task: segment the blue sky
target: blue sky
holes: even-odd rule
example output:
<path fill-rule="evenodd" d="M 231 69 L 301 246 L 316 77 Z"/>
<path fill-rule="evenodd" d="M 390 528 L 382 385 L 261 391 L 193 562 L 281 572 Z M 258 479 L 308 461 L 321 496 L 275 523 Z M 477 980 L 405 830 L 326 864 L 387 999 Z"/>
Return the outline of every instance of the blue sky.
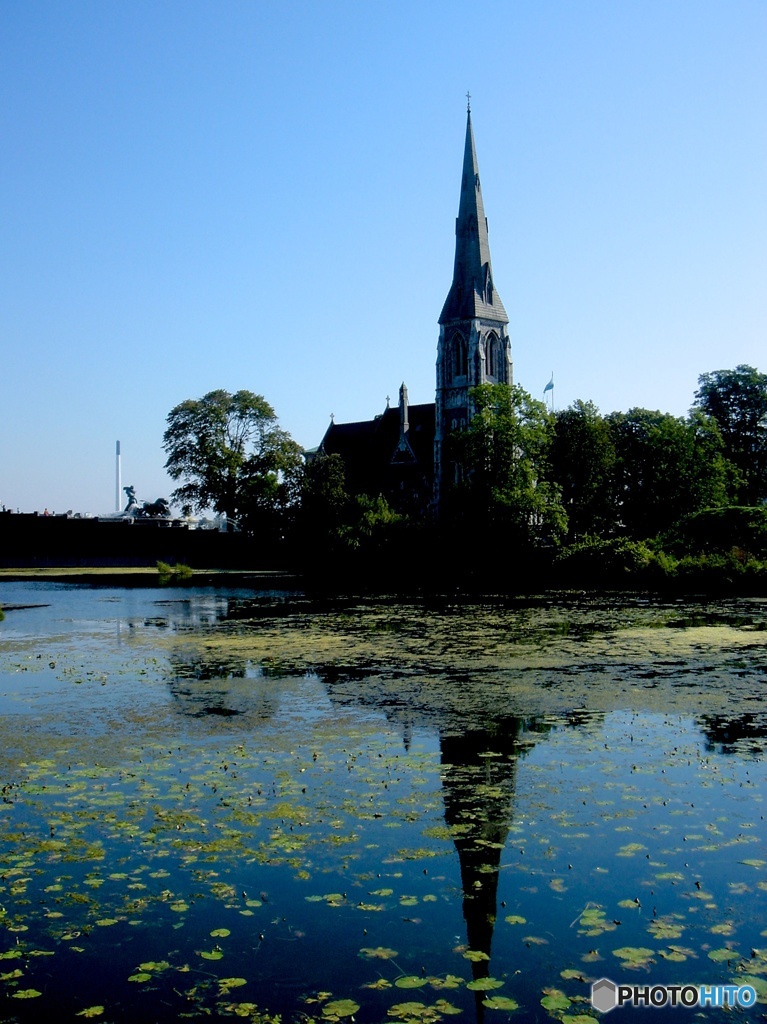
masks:
<path fill-rule="evenodd" d="M 553 370 L 556 406 L 591 398 L 604 413 L 639 405 L 683 415 L 692 403 L 699 373 L 749 363 L 767 371 L 767 4 L 762 0 L 490 0 L 479 6 L 453 0 L 252 0 L 25 1 L 0 6 L 0 501 L 13 508 L 105 512 L 114 507 L 114 445 L 122 440 L 123 479 L 149 500 L 171 492 L 160 441 L 171 407 L 215 388 L 254 390 L 273 404 L 282 426 L 307 448 L 319 442 L 333 411 L 338 422 L 372 417 L 406 380 L 412 402 L 433 401 L 438 316 L 450 284 L 465 123 L 465 92 L 469 89 L 496 284 L 509 314 L 516 382 L 539 398 Z"/>

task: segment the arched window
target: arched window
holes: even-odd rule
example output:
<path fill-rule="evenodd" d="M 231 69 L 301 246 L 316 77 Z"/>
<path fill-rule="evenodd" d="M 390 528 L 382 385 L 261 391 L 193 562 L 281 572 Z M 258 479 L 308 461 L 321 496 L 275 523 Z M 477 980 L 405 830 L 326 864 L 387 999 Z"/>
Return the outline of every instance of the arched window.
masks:
<path fill-rule="evenodd" d="M 466 341 L 461 332 L 456 332 L 453 336 L 451 342 L 451 366 L 453 379 L 467 375 L 468 356 Z"/>
<path fill-rule="evenodd" d="M 500 347 L 498 338 L 495 333 L 491 333 L 487 338 L 485 348 L 486 353 L 485 370 L 487 377 L 498 378 L 500 365 Z"/>

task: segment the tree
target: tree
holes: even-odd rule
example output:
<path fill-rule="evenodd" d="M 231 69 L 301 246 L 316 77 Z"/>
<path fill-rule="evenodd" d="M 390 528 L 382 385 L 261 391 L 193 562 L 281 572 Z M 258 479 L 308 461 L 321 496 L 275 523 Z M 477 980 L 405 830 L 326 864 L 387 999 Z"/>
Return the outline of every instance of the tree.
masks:
<path fill-rule="evenodd" d="M 346 489 L 344 464 L 340 455 L 320 452 L 308 459 L 303 471 L 300 484 L 300 507 L 296 522 L 297 530 L 296 538 L 304 563 L 323 565 L 337 558 L 341 547 L 341 532 L 348 518 L 351 499 Z"/>
<path fill-rule="evenodd" d="M 699 376 L 694 406 L 713 417 L 718 424 L 724 441 L 726 457 L 735 465 L 742 478 L 737 496 L 740 504 L 755 505 L 767 498 L 767 375 L 746 364 L 740 364 L 733 370 L 719 370 Z"/>
<path fill-rule="evenodd" d="M 561 503 L 559 489 L 548 477 L 548 457 L 553 434 L 553 419 L 543 403 L 534 399 L 519 386 L 484 384 L 470 390 L 475 413 L 466 429 L 448 436 L 447 456 L 457 467 L 457 480 L 446 496 L 448 515 L 455 525 L 472 528 L 474 543 L 479 542 L 490 559 L 511 550 L 544 541 L 559 540 L 566 527 L 566 518 Z"/>
<path fill-rule="evenodd" d="M 683 516 L 701 509 L 724 504 L 727 500 L 728 466 L 723 456 L 723 443 L 715 420 L 696 410 L 688 419 L 635 407 L 627 413 L 614 413 L 607 417 L 616 451 L 616 492 L 618 516 L 623 530 L 635 539 L 651 538 L 668 529 Z"/>
<path fill-rule="evenodd" d="M 165 467 L 172 479 L 187 481 L 173 492 L 172 500 L 182 505 L 185 511 L 211 509 L 230 518 L 244 520 L 247 528 L 255 530 L 267 525 L 272 527 L 295 502 L 298 478 L 302 464 L 302 450 L 278 424 L 275 412 L 262 396 L 243 390 L 231 394 L 223 389 L 207 393 L 200 399 L 184 401 L 170 411 L 163 439 L 163 447 L 168 456 Z"/>
<path fill-rule="evenodd" d="M 561 488 L 563 505 L 568 517 L 568 536 L 571 541 L 588 534 L 608 534 L 614 529 L 616 517 L 614 477 L 616 454 L 609 424 L 601 415 L 593 403 L 578 400 L 569 408 L 556 413 L 554 436 L 550 454 L 551 477 Z"/>

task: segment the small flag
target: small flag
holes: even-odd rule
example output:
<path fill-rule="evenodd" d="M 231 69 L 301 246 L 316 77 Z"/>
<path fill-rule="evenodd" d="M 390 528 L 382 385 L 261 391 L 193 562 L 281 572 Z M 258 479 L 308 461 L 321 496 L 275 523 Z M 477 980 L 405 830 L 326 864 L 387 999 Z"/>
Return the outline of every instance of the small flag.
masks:
<path fill-rule="evenodd" d="M 552 371 L 551 379 L 545 387 L 544 390 L 544 394 L 549 391 L 554 389 L 554 376 Z"/>

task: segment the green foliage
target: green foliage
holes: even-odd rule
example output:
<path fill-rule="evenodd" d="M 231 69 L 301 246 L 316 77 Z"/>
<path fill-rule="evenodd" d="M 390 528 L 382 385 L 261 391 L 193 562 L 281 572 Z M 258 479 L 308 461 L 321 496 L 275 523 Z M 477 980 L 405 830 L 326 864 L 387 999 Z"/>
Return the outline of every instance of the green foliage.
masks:
<path fill-rule="evenodd" d="M 636 583 L 657 581 L 673 573 L 675 566 L 672 560 L 662 552 L 655 552 L 647 544 L 625 538 L 604 539 L 588 538 L 578 543 L 563 549 L 556 558 L 555 567 L 558 576 L 567 582 L 582 586 L 598 586 L 602 585 L 617 586 Z"/>
<path fill-rule="evenodd" d="M 156 565 L 160 581 L 163 584 L 191 579 L 193 576 L 193 570 L 190 566 L 180 563 L 172 565 L 163 561 L 158 561 Z"/>
<path fill-rule="evenodd" d="M 386 536 L 394 528 L 403 524 L 404 518 L 394 511 L 383 496 L 379 495 L 374 498 L 364 494 L 357 496 L 351 504 L 349 521 L 343 524 L 339 529 L 339 537 L 350 550 L 359 550 L 366 548 L 380 547 L 385 541 Z"/>
<path fill-rule="evenodd" d="M 726 552 L 705 553 L 685 556 L 679 561 L 676 574 L 678 582 L 687 590 L 718 591 L 738 591 L 763 592 L 767 587 L 767 562 L 758 560 L 737 549 Z"/>
<path fill-rule="evenodd" d="M 550 455 L 550 476 L 562 489 L 562 502 L 568 518 L 568 536 L 573 539 L 589 534 L 612 530 L 616 519 L 614 476 L 616 458 L 615 447 L 609 425 L 592 402 L 577 401 L 569 408 L 556 413 L 554 434 Z"/>
<path fill-rule="evenodd" d="M 737 497 L 738 502 L 744 505 L 755 504 L 767 497 L 767 375 L 746 364 L 740 364 L 733 370 L 719 370 L 699 376 L 699 388 L 695 394 L 695 406 L 715 419 L 723 437 L 726 455 L 737 469 L 740 476 Z"/>
<path fill-rule="evenodd" d="M 727 482 L 731 475 L 723 455 L 723 443 L 714 419 L 696 410 L 686 419 L 635 407 L 627 413 L 614 413 L 607 417 L 616 454 L 615 485 L 617 528 L 638 540 L 650 538 L 671 527 L 681 516 L 700 509 L 727 503 Z"/>
<path fill-rule="evenodd" d="M 465 430 L 448 435 L 445 446 L 447 461 L 455 464 L 457 480 L 445 495 L 446 517 L 451 525 L 461 531 L 475 531 L 486 540 L 488 553 L 492 557 L 519 546 L 559 543 L 567 524 L 558 484 L 551 481 L 548 471 L 548 458 L 553 436 L 554 420 L 543 403 L 533 399 L 521 387 L 498 384 L 477 386 L 469 392 L 476 413 Z"/>
<path fill-rule="evenodd" d="M 347 493 L 343 460 L 336 454 L 320 454 L 309 460 L 303 474 L 300 491 L 301 499 L 294 537 L 304 571 L 337 580 L 342 576 L 368 576 L 379 581 L 388 576 L 402 560 L 407 560 L 407 554 L 419 533 L 417 526 L 393 509 L 382 495 L 359 494 L 352 496 Z"/>
<path fill-rule="evenodd" d="M 185 400 L 168 414 L 163 446 L 168 456 L 165 468 L 173 479 L 187 481 L 171 495 L 186 511 L 212 509 L 233 519 L 241 519 L 251 532 L 267 530 L 273 532 L 278 518 L 295 504 L 302 462 L 301 449 L 278 424 L 275 412 L 262 396 L 242 390 L 232 394 L 224 390 L 211 391 L 199 400 Z"/>
<path fill-rule="evenodd" d="M 723 508 L 706 509 L 682 518 L 664 539 L 665 547 L 678 556 L 739 551 L 758 560 L 767 560 L 767 507 L 750 507 L 728 506 Z"/>
<path fill-rule="evenodd" d="M 300 510 L 297 523 L 299 539 L 307 554 L 338 547 L 344 526 L 349 517 L 351 499 L 346 489 L 345 472 L 342 458 L 337 454 L 318 454 L 309 459 L 303 471 L 300 486 Z"/>

